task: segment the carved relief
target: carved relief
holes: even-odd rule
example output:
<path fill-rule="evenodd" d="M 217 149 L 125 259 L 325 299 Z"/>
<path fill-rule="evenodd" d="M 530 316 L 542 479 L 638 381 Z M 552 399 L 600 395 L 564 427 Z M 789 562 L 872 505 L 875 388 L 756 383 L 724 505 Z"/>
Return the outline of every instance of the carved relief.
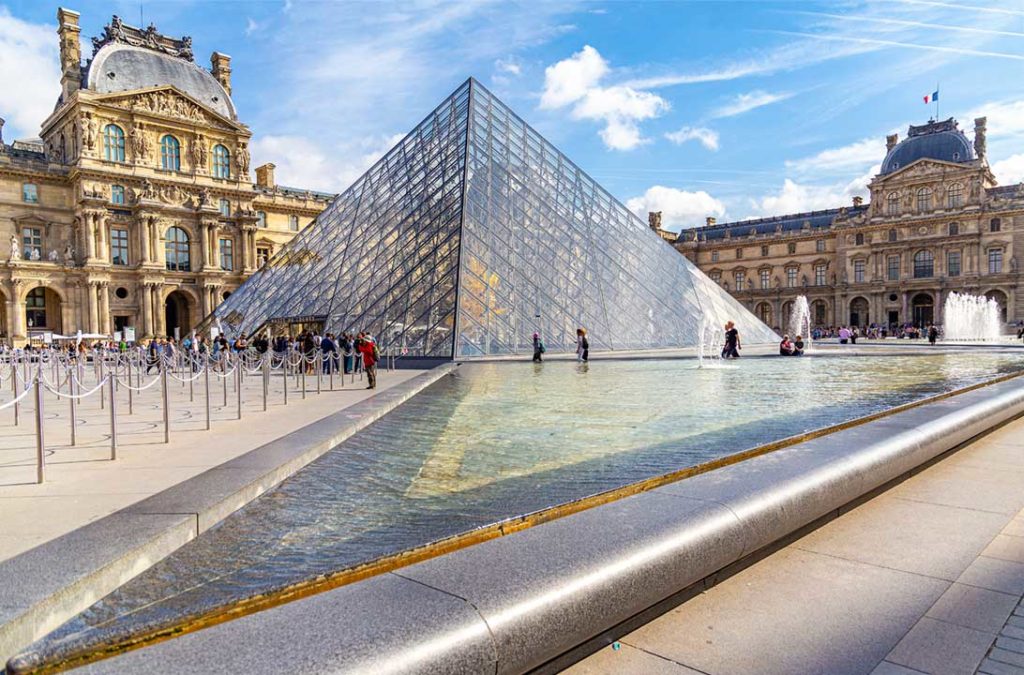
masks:
<path fill-rule="evenodd" d="M 147 159 L 149 155 L 149 143 L 142 123 L 134 123 L 129 133 L 129 138 L 134 155 L 136 159 Z"/>
<path fill-rule="evenodd" d="M 247 144 L 243 142 L 239 143 L 235 158 L 237 167 L 238 167 L 242 175 L 248 174 L 250 163 L 250 154 L 247 148 Z"/>

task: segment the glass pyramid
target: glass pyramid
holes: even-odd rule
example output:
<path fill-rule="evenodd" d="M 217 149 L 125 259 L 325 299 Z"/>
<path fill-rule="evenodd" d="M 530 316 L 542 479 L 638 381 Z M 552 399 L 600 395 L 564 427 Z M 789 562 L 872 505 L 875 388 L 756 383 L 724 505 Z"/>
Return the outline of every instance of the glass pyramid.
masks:
<path fill-rule="evenodd" d="M 540 333 L 549 352 L 574 351 L 576 327 L 586 327 L 592 349 L 627 350 L 692 346 L 699 341 L 703 322 L 717 327 L 733 319 L 747 343 L 776 341 L 778 337 L 475 80 L 469 79 L 212 313 L 204 324 L 217 323 L 230 334 L 256 331 L 268 326 L 315 322 L 334 333 L 370 330 L 382 346 L 413 357 L 455 358 L 531 352 L 533 332 Z"/>

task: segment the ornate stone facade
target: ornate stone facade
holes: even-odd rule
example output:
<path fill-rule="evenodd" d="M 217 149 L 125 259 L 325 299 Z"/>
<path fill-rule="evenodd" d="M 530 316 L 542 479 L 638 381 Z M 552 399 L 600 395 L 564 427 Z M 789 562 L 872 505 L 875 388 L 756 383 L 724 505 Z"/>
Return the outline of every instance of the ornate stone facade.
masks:
<path fill-rule="evenodd" d="M 46 333 L 108 333 L 131 326 L 139 337 L 186 332 L 328 204 L 334 196 L 275 185 L 272 163 L 256 168 L 256 182 L 250 178 L 249 129 L 237 119 L 230 98 L 230 57 L 214 52 L 211 72 L 194 64 L 191 39 L 162 36 L 153 25 L 145 30 L 129 26 L 115 16 L 102 37 L 93 39 L 94 57 L 82 67 L 77 12 L 58 10 L 62 94 L 53 113 L 42 123 L 41 140 L 4 143 L 0 132 L 0 281 L 0 339 L 15 343 Z M 169 81 L 153 87 L 151 73 L 170 73 Z"/>
<path fill-rule="evenodd" d="M 855 198 L 851 206 L 824 211 L 721 224 L 709 219 L 707 226 L 681 232 L 675 247 L 740 300 L 772 328 L 785 330 L 796 296 L 807 295 L 816 325 L 898 326 L 942 321 L 942 307 L 949 292 L 964 292 L 995 297 L 1004 311 L 1004 320 L 1011 323 L 1024 319 L 1024 294 L 1018 291 L 1021 278 L 1019 253 L 1024 253 L 1024 184 L 998 187 L 987 162 L 984 117 L 975 121 L 974 144 L 969 143 L 952 119 L 911 128 L 909 137 L 900 144 L 895 134 L 887 139 L 888 153 L 880 173 L 869 183 L 870 203 Z"/>

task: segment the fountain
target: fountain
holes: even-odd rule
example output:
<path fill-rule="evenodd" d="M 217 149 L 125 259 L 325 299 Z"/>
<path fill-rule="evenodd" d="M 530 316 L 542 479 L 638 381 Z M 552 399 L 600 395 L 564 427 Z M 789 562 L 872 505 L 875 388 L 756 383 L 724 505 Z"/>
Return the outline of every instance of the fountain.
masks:
<path fill-rule="evenodd" d="M 953 292 L 949 294 L 944 305 L 944 340 L 963 341 L 967 340 L 986 341 L 998 340 L 1001 336 L 1001 311 L 997 302 L 987 297 Z"/>
<path fill-rule="evenodd" d="M 789 328 L 789 335 L 794 341 L 798 335 L 803 337 L 806 352 L 810 351 L 812 346 L 811 323 L 811 314 L 809 304 L 806 296 L 800 294 L 795 301 L 792 311 Z"/>
<path fill-rule="evenodd" d="M 724 328 L 717 325 L 713 317 L 704 314 L 701 319 L 698 337 L 698 368 L 721 366 L 721 351 L 724 338 Z"/>

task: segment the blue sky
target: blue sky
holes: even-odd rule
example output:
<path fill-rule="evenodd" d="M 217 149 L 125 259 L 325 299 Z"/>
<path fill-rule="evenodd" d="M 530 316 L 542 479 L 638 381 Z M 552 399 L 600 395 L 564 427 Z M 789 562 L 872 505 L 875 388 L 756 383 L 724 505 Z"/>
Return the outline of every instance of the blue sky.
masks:
<path fill-rule="evenodd" d="M 735 219 L 844 205 L 864 188 L 884 156 L 884 135 L 924 121 L 936 111 L 921 100 L 940 84 L 940 115 L 957 117 L 970 136 L 975 115 L 989 116 L 989 157 L 1000 183 L 1024 181 L 1024 0 L 985 4 L 914 0 L 875 2 L 447 2 L 378 3 L 269 0 L 258 2 L 106 2 L 69 0 L 68 6 L 82 13 L 84 54 L 92 54 L 87 38 L 99 34 L 112 13 L 137 26 L 140 12 L 168 35 L 191 34 L 198 62 L 206 65 L 214 49 L 232 55 L 234 99 L 242 120 L 253 128 L 253 162 L 274 161 L 280 183 L 333 191 L 343 189 L 469 75 L 476 77 L 638 214 L 661 209 L 671 230 L 702 224 L 705 216 Z M 35 136 L 58 91 L 56 4 L 35 0 L 0 3 L 0 116 L 8 120 L 4 139 Z"/>

